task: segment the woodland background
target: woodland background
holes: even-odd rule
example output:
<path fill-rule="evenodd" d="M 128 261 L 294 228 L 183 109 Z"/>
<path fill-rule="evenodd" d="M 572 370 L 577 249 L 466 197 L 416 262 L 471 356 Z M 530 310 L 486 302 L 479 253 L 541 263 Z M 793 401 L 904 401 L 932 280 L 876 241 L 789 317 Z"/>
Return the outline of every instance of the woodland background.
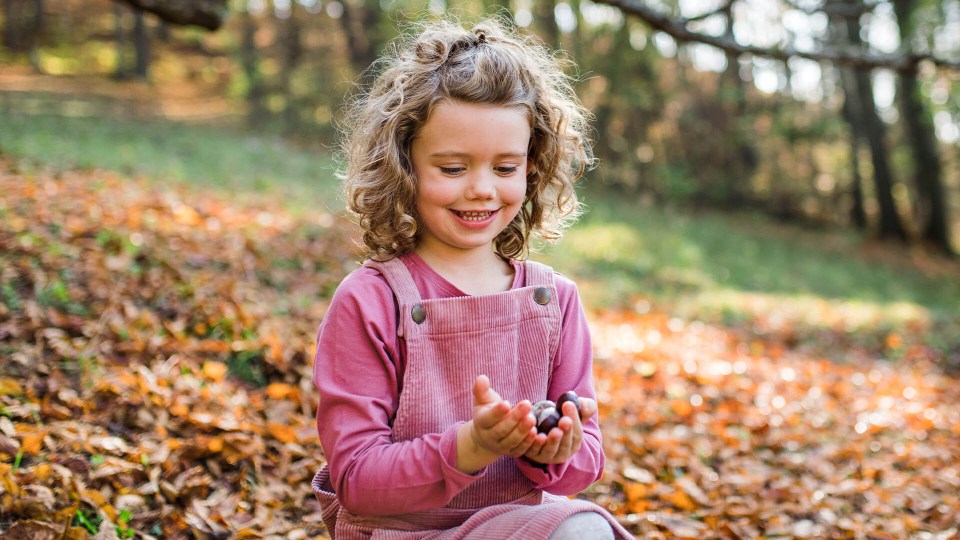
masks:
<path fill-rule="evenodd" d="M 580 187 L 590 211 L 562 242 L 535 254 L 578 281 L 590 314 L 608 465 L 603 479 L 581 496 L 602 504 L 639 535 L 672 538 L 953 538 L 960 530 L 960 389 L 960 265 L 955 256 L 960 236 L 960 1 L 751 1 L 524 0 L 462 3 L 350 0 L 147 2 L 4 0 L 0 9 L 0 533 L 11 538 L 304 538 L 325 534 L 308 482 L 323 460 L 312 423 L 317 398 L 309 381 L 314 333 L 338 280 L 357 263 L 356 231 L 339 209 L 334 154 L 339 105 L 367 79 L 363 71 L 405 23 L 452 10 L 467 19 L 496 10 L 575 60 L 578 93 L 595 115 L 597 167 Z"/>

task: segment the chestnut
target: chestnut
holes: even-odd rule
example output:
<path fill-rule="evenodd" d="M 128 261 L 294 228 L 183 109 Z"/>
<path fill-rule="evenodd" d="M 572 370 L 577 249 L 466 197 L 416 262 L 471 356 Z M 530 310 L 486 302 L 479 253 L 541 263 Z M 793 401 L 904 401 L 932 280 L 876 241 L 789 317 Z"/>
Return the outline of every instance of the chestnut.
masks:
<path fill-rule="evenodd" d="M 556 403 L 550 400 L 542 400 L 533 404 L 530 414 L 534 419 L 539 433 L 549 433 L 553 428 L 557 426 L 563 415 L 562 409 L 562 405 L 567 402 L 571 402 L 575 405 L 578 415 L 583 415 L 579 398 L 574 391 L 568 391 L 561 395 Z"/>
<path fill-rule="evenodd" d="M 540 433 L 548 434 L 554 427 L 557 427 L 561 418 L 561 414 L 554 408 L 551 408 L 544 411 L 544 414 L 538 419 L 537 430 Z"/>
<path fill-rule="evenodd" d="M 582 411 L 580 402 L 579 398 L 575 392 L 571 390 L 561 395 L 556 402 L 556 408 L 558 412 L 562 415 L 563 408 L 563 404 L 568 401 L 572 402 L 575 406 L 577 411 L 578 416 L 582 416 Z"/>

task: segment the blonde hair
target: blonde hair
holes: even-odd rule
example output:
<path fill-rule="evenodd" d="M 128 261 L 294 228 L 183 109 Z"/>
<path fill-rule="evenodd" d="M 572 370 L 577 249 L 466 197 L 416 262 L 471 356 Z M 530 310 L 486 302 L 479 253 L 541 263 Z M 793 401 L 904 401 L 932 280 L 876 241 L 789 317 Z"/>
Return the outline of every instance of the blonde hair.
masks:
<path fill-rule="evenodd" d="M 410 157 L 411 143 L 438 103 L 444 100 L 523 108 L 531 122 L 526 197 L 518 216 L 493 241 L 496 252 L 507 258 L 526 258 L 532 232 L 549 242 L 562 238 L 562 229 L 581 213 L 573 184 L 592 163 L 591 148 L 585 135 L 589 113 L 580 103 L 563 68 L 565 62 L 551 55 L 543 46 L 506 29 L 504 25 L 491 18 L 468 30 L 448 20 L 429 22 L 414 39 L 401 40 L 371 68 L 381 70 L 369 89 L 349 102 L 343 127 L 344 187 L 348 209 L 355 214 L 361 227 L 367 257 L 384 259 L 410 252 L 418 244 L 417 185 Z"/>

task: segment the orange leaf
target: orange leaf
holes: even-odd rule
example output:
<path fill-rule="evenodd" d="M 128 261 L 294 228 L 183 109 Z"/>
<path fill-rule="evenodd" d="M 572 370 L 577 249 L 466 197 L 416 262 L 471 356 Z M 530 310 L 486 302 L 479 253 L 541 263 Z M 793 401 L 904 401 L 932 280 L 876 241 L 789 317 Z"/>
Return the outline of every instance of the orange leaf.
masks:
<path fill-rule="evenodd" d="M 271 435 L 276 439 L 284 443 L 289 443 L 296 442 L 297 440 L 296 430 L 292 427 L 287 425 L 276 423 L 268 423 L 267 427 Z"/>
<path fill-rule="evenodd" d="M 23 392 L 22 388 L 18 381 L 14 379 L 10 378 L 0 378 L 0 395 L 9 395 L 22 394 Z"/>
<path fill-rule="evenodd" d="M 663 499 L 672 504 L 680 510 L 689 511 L 695 510 L 697 506 L 685 492 L 679 490 L 675 490 L 669 494 L 663 496 Z"/>
<path fill-rule="evenodd" d="M 294 396 L 297 390 L 295 386 L 283 383 L 271 383 L 266 390 L 267 395 L 272 399 L 277 400 L 287 399 L 291 396 Z"/>
<path fill-rule="evenodd" d="M 47 434 L 44 430 L 23 434 L 21 440 L 21 450 L 27 454 L 39 454 L 41 450 L 43 440 Z"/>
<path fill-rule="evenodd" d="M 228 369 L 227 365 L 224 363 L 216 361 L 208 361 L 203 364 L 203 373 L 209 378 L 215 382 L 219 382 L 223 381 L 227 373 Z"/>
<path fill-rule="evenodd" d="M 207 447 L 211 452 L 218 453 L 222 451 L 224 447 L 224 442 L 223 437 L 214 437 L 207 441 Z"/>

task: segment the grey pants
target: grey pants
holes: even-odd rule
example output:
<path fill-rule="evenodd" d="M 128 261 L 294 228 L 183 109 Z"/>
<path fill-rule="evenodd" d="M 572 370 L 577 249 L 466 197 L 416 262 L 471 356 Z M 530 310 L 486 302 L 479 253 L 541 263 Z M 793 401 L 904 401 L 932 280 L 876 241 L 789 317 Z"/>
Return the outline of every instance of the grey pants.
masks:
<path fill-rule="evenodd" d="M 548 540 L 614 540 L 613 530 L 605 518 L 599 514 L 594 512 L 580 512 L 564 520 L 553 533 Z"/>

